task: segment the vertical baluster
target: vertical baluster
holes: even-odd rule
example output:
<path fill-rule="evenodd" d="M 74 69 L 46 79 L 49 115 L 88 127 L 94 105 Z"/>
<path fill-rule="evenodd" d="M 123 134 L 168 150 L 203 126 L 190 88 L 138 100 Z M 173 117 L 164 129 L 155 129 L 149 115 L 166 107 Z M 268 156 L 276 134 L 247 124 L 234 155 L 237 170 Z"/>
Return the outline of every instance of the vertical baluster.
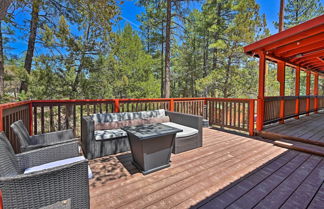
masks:
<path fill-rule="evenodd" d="M 34 117 L 33 115 L 34 119 L 34 133 L 36 136 L 37 132 L 37 106 L 34 106 Z"/>
<path fill-rule="evenodd" d="M 102 112 L 102 103 L 99 103 L 99 110 L 101 114 Z"/>
<path fill-rule="evenodd" d="M 241 126 L 242 114 L 241 107 L 241 103 L 239 100 L 238 105 L 239 118 L 238 123 L 238 128 L 242 127 Z"/>
<path fill-rule="evenodd" d="M 93 104 L 93 114 L 96 114 L 96 104 Z"/>
<path fill-rule="evenodd" d="M 44 133 L 45 132 L 44 121 L 45 116 L 44 115 L 44 107 L 42 104 L 41 109 L 41 133 Z"/>
<path fill-rule="evenodd" d="M 61 130 L 61 104 L 58 104 L 58 130 Z"/>
<path fill-rule="evenodd" d="M 105 104 L 105 110 L 107 114 L 109 111 L 109 103 L 107 101 Z"/>
<path fill-rule="evenodd" d="M 77 107 L 75 103 L 73 106 L 73 128 L 72 126 L 73 130 L 75 136 L 76 134 L 76 128 L 77 130 L 76 123 L 76 119 L 77 121 L 76 114 L 76 109 Z"/>
<path fill-rule="evenodd" d="M 50 130 L 51 132 L 55 131 L 54 127 L 53 116 L 53 105 L 51 104 L 49 108 L 50 108 Z"/>

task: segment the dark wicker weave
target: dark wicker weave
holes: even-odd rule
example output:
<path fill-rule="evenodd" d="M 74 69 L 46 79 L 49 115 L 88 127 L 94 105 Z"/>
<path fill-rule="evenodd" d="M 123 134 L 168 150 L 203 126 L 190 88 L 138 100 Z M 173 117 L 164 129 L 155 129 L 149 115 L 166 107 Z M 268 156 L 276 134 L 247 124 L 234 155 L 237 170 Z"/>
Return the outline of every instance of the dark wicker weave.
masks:
<path fill-rule="evenodd" d="M 26 168 L 40 165 L 51 162 L 79 156 L 78 144 L 74 142 L 56 145 L 15 155 L 11 146 L 3 131 L 0 135 L 0 190 L 2 191 L 4 208 L 38 208 L 54 204 L 61 201 L 70 199 L 72 208 L 89 208 L 88 163 L 86 159 L 82 161 L 27 174 L 22 174 Z"/>
<path fill-rule="evenodd" d="M 92 159 L 104 156 L 122 152 L 129 151 L 130 150 L 129 146 L 128 137 L 121 137 L 112 139 L 100 140 L 95 140 L 94 133 L 95 130 L 94 123 L 92 116 L 87 116 L 82 118 L 81 141 L 85 154 L 88 159 Z M 166 115 L 170 117 L 170 121 L 182 125 L 190 127 L 197 129 L 199 133 L 189 137 L 185 137 L 179 138 L 175 140 L 175 145 L 173 149 L 173 153 L 177 153 L 203 146 L 202 145 L 202 117 L 198 116 L 179 113 L 171 112 L 166 111 Z"/>
<path fill-rule="evenodd" d="M 24 124 L 21 120 L 14 122 L 11 126 L 11 127 L 18 138 L 20 143 L 21 152 L 27 151 L 35 149 L 53 145 L 63 143 L 71 142 L 76 140 L 78 139 L 74 138 L 73 130 L 71 129 L 60 131 L 48 133 L 46 133 L 38 135 L 29 136 L 29 134 Z"/>

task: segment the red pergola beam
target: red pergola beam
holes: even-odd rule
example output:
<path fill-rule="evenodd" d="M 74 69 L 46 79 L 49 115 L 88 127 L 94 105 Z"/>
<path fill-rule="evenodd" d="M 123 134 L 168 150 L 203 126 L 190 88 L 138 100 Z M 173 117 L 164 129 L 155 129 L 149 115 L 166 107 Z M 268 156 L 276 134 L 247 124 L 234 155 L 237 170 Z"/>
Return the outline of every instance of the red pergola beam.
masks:
<path fill-rule="evenodd" d="M 319 41 L 321 42 L 312 43 L 314 44 L 307 45 L 303 47 L 288 51 L 288 52 L 281 54 L 281 57 L 290 57 L 295 56 L 299 54 L 310 53 L 308 52 L 317 51 L 323 49 L 324 49 L 324 41 Z"/>
<path fill-rule="evenodd" d="M 324 31 L 324 15 L 322 15 L 318 17 L 310 20 L 306 22 L 291 28 L 266 38 L 244 47 L 244 52 L 246 53 L 253 54 L 253 51 L 262 49 L 267 51 L 287 44 L 293 42 L 315 35 Z"/>
<path fill-rule="evenodd" d="M 324 56 L 324 51 L 323 47 L 319 50 L 313 51 L 303 55 L 300 57 L 296 57 L 292 59 L 289 60 L 292 62 L 300 63 L 303 60 L 307 60 L 313 58 L 315 58 L 320 56 Z"/>
<path fill-rule="evenodd" d="M 324 40 L 324 33 L 321 33 L 310 37 L 304 38 L 306 39 L 296 41 L 292 43 L 285 45 L 276 49 L 275 50 L 275 54 L 276 56 L 280 56 L 281 54 L 286 52 L 292 50 L 298 49 L 309 45 L 315 43 L 317 43 Z"/>

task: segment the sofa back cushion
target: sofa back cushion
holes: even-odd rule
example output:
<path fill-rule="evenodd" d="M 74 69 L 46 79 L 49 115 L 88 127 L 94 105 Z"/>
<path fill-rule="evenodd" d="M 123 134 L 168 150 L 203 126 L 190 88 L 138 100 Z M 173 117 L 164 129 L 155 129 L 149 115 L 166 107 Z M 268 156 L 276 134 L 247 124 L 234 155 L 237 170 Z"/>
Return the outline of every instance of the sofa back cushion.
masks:
<path fill-rule="evenodd" d="M 146 121 L 143 119 L 136 119 L 132 120 L 128 120 L 120 121 L 111 122 L 99 123 L 95 123 L 95 130 L 106 130 L 119 129 L 126 126 L 135 126 L 145 124 Z"/>
<path fill-rule="evenodd" d="M 8 139 L 4 133 L 5 132 L 1 132 L 0 135 L 0 177 L 13 176 L 14 176 L 21 173 L 19 169 L 18 163 L 13 149 Z"/>
<path fill-rule="evenodd" d="M 164 109 L 160 109 L 158 110 L 147 111 L 133 112 L 128 112 L 116 113 L 96 114 L 93 115 L 92 118 L 93 119 L 95 124 L 98 123 L 102 123 L 120 121 L 130 120 L 139 119 L 144 119 L 154 117 L 161 117 L 165 116 L 165 111 Z"/>
<path fill-rule="evenodd" d="M 160 123 L 170 122 L 170 120 L 169 116 L 165 116 L 161 117 L 153 117 L 149 118 L 141 119 L 128 120 L 111 122 L 99 123 L 95 123 L 95 130 L 106 130 L 119 129 L 126 126 L 136 126 L 145 124 Z"/>
<path fill-rule="evenodd" d="M 146 124 L 161 123 L 170 122 L 170 120 L 169 116 L 164 116 L 162 117 L 158 117 L 146 118 L 145 121 Z"/>

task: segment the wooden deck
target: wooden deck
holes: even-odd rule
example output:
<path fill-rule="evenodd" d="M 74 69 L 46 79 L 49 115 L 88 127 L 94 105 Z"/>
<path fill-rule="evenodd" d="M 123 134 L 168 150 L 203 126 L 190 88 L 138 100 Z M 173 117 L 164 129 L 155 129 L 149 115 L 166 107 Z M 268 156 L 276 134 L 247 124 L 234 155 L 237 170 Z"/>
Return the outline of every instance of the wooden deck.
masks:
<path fill-rule="evenodd" d="M 202 148 L 171 156 L 171 167 L 145 176 L 140 173 L 132 166 L 130 153 L 124 153 L 93 160 L 89 163 L 95 177 L 90 182 L 91 208 L 200 208 L 253 208 L 277 208 L 281 205 L 285 208 L 318 208 L 324 206 L 324 158 L 300 152 L 289 150 L 275 146 L 269 141 L 234 134 L 211 129 L 204 129 L 204 143 Z"/>
<path fill-rule="evenodd" d="M 324 143 L 324 113 L 323 111 L 316 114 L 312 114 L 309 116 L 305 116 L 299 117 L 301 118 L 297 120 L 295 119 L 286 120 L 284 124 L 275 124 L 266 126 L 264 130 L 265 131 L 289 136 L 296 137 L 308 140 L 320 142 Z"/>

